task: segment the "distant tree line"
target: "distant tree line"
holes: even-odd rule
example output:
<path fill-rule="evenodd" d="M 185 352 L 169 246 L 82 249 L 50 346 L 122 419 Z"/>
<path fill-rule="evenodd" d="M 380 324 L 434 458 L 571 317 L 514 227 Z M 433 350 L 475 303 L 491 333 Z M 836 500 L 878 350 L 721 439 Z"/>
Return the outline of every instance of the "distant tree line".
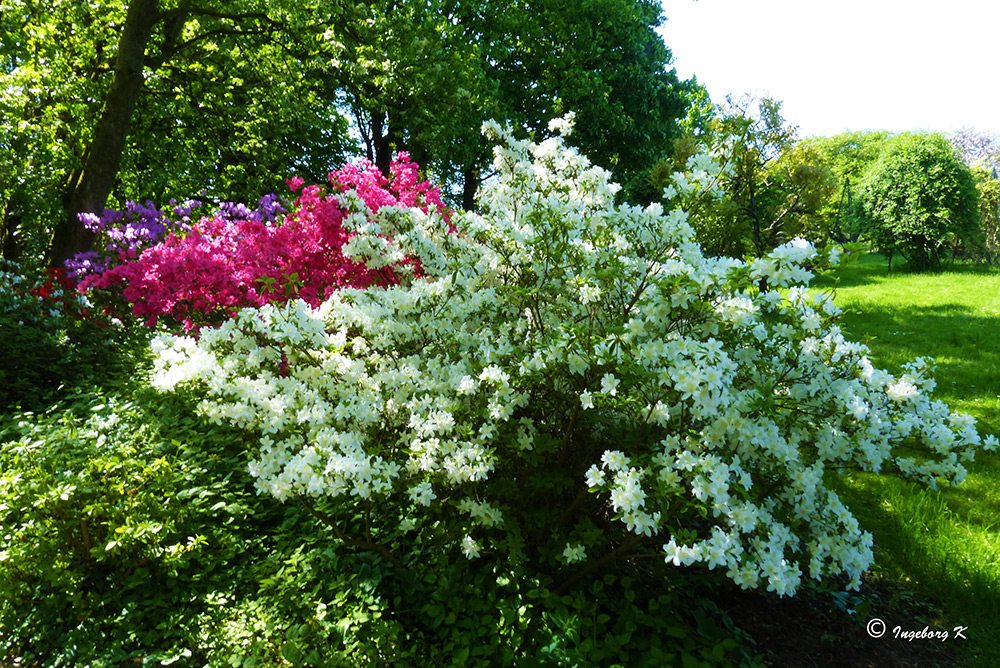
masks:
<path fill-rule="evenodd" d="M 830 137 L 797 138 L 797 129 L 781 115 L 781 103 L 772 99 L 745 96 L 716 105 L 699 127 L 677 142 L 674 156 L 656 165 L 652 177 L 659 191 L 666 191 L 675 171 L 686 171 L 691 156 L 705 150 L 719 156 L 718 192 L 686 206 L 699 209 L 697 236 L 708 253 L 740 257 L 759 256 L 794 237 L 802 236 L 819 245 L 867 243 L 891 260 L 899 256 L 912 270 L 938 269 L 945 260 L 959 258 L 994 262 L 998 257 L 997 210 L 1000 194 L 996 165 L 1000 164 L 1000 139 L 966 130 L 950 138 L 934 133 L 849 132 Z"/>

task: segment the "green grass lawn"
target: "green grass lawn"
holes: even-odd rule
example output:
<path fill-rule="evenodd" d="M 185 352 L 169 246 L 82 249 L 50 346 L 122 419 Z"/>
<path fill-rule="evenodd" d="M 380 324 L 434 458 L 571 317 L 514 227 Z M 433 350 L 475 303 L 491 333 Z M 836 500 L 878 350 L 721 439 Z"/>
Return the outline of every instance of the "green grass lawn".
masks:
<path fill-rule="evenodd" d="M 969 466 L 969 476 L 961 486 L 934 491 L 890 477 L 853 474 L 846 479 L 843 492 L 862 524 L 874 534 L 877 547 L 873 578 L 904 584 L 918 595 L 929 597 L 943 609 L 938 629 L 951 630 L 958 625 L 967 626 L 968 641 L 950 640 L 967 665 L 995 666 L 1000 652 L 1000 455 L 984 454 Z M 875 255 L 867 257 L 813 283 L 816 288 L 836 287 L 836 302 L 845 312 L 842 325 L 848 338 L 868 344 L 874 365 L 898 373 L 902 364 L 919 356 L 936 359 L 937 397 L 956 409 L 976 416 L 982 433 L 1000 434 L 1000 269 L 963 268 L 927 275 L 888 273 L 885 261 Z M 885 620 L 889 627 L 918 630 L 924 625 L 904 618 Z"/>

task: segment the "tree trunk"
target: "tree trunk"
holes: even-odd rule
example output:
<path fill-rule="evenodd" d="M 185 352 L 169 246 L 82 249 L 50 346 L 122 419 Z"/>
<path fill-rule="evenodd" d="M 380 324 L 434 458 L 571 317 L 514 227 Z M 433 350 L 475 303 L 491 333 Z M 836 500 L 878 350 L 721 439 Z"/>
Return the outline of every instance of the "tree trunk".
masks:
<path fill-rule="evenodd" d="M 2 225 L 0 228 L 0 257 L 6 260 L 19 261 L 23 248 L 18 238 L 18 230 L 22 222 L 22 216 L 19 208 L 10 208 L 10 203 L 8 203 L 8 207 L 3 216 Z"/>
<path fill-rule="evenodd" d="M 476 203 L 476 196 L 480 183 L 479 171 L 474 165 L 467 168 L 464 172 L 463 177 L 464 177 L 462 198 L 462 209 L 466 211 L 474 211 Z"/>
<path fill-rule="evenodd" d="M 79 221 L 78 214 L 84 212 L 101 213 L 114 186 L 139 92 L 142 86 L 145 50 L 158 16 L 158 0 L 131 0 L 119 45 L 118 56 L 113 80 L 107 92 L 103 109 L 81 167 L 72 173 L 67 183 L 64 198 L 65 217 L 55 230 L 49 250 L 49 264 L 54 267 L 59 266 L 67 259 L 77 253 L 89 250 L 93 244 L 95 235 Z"/>
<path fill-rule="evenodd" d="M 371 126 L 372 142 L 374 149 L 374 157 L 373 161 L 383 175 L 388 178 L 392 154 L 392 150 L 389 133 L 386 126 L 388 120 L 386 112 L 380 111 L 373 111 Z"/>
<path fill-rule="evenodd" d="M 390 166 L 395 152 L 405 149 L 401 145 L 402 130 L 398 124 L 393 121 L 394 114 L 386 111 L 371 111 L 369 158 L 387 179 L 390 175 Z"/>

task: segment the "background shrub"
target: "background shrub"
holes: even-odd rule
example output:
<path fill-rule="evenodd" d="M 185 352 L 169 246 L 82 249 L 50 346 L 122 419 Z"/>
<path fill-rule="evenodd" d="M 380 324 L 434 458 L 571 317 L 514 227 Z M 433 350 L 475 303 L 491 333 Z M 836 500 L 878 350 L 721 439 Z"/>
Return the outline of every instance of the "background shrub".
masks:
<path fill-rule="evenodd" d="M 148 339 L 145 334 L 116 327 L 87 301 L 76 294 L 74 283 L 60 271 L 34 272 L 5 261 L 0 266 L 0 364 L 0 409 L 17 404 L 26 409 L 39 407 L 60 388 L 87 387 L 105 375 L 133 363 L 138 350 L 143 349 Z"/>
<path fill-rule="evenodd" d="M 972 247 L 982 245 L 980 226 L 979 197 L 974 177 L 953 146 L 940 134 L 901 134 L 888 140 L 878 158 L 868 169 L 861 187 L 860 195 L 880 252 L 891 258 L 894 253 L 900 253 L 911 268 L 922 270 L 938 267 L 949 251 L 958 241 Z"/>
<path fill-rule="evenodd" d="M 66 406 L 43 413 L 14 413 L 0 432 L 0 520 L 5 532 L 0 540 L 0 654 L 43 665 L 117 665 L 133 658 L 166 659 L 192 652 L 193 612 L 210 610 L 214 598 L 228 594 L 238 581 L 222 575 L 248 547 L 250 512 L 257 509 L 251 492 L 233 483 L 234 472 L 241 469 L 238 450 L 229 431 L 204 426 L 199 419 L 185 415 L 178 400 L 156 402 L 77 394 Z"/>

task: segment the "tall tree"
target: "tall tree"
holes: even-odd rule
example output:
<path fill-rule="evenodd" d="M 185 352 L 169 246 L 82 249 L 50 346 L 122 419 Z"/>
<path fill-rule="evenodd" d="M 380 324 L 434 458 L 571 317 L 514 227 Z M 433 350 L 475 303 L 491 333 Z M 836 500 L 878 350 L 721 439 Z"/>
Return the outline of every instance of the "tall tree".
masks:
<path fill-rule="evenodd" d="M 975 180 L 979 198 L 979 210 L 981 222 L 983 259 L 990 264 L 995 264 L 1000 256 L 1000 183 L 996 169 L 987 169 L 980 165 L 974 165 L 971 169 Z"/>
<path fill-rule="evenodd" d="M 103 210 L 116 180 L 137 99 L 143 83 L 144 57 L 154 24 L 159 20 L 158 12 L 159 0 L 130 0 L 119 44 L 113 78 L 106 94 L 100 117 L 79 167 L 70 173 L 65 194 L 65 211 L 71 214 L 69 218 L 64 217 L 56 228 L 49 251 L 50 264 L 56 265 L 76 253 L 91 248 L 94 234 L 72 218 L 73 212 L 99 212 Z"/>
<path fill-rule="evenodd" d="M 646 0 L 517 0 L 495 4 L 480 0 L 430 0 L 420 3 L 387 0 L 370 4 L 366 31 L 387 36 L 378 44 L 363 35 L 354 52 L 353 75 L 345 85 L 370 156 L 379 165 L 387 165 L 390 150 L 407 149 L 460 194 L 463 207 L 472 208 L 476 189 L 491 161 L 491 147 L 480 137 L 480 125 L 489 118 L 509 123 L 521 133 L 544 137 L 550 120 L 571 111 L 576 113 L 576 128 L 571 141 L 634 193 L 644 188 L 649 168 L 669 151 L 687 107 L 686 87 L 669 67 L 671 54 L 654 30 L 662 20 L 660 4 Z"/>
<path fill-rule="evenodd" d="M 864 132 L 854 131 L 827 137 L 808 137 L 796 142 L 795 151 L 813 154 L 816 162 L 829 169 L 835 182 L 835 188 L 827 199 L 819 207 L 817 214 L 818 222 L 832 239 L 840 243 L 856 241 L 869 231 L 858 195 L 863 176 L 878 157 L 891 135 L 886 131 L 874 131 Z"/>
<path fill-rule="evenodd" d="M 68 174 L 79 166 L 85 146 L 83 135 L 89 133 L 100 110 L 97 101 L 109 87 L 116 40 L 113 26 L 120 26 L 126 16 L 121 2 L 107 7 L 100 22 L 89 3 L 53 0 L 42 7 L 35 3 L 4 1 L 0 13 L 0 183 L 0 225 L 4 257 L 11 258 L 26 253 L 41 255 L 47 240 L 45 221 L 57 220 L 62 214 L 63 193 Z"/>
<path fill-rule="evenodd" d="M 818 221 L 817 212 L 830 196 L 835 186 L 831 174 L 815 152 L 806 147 L 799 149 L 795 145 L 796 128 L 782 117 L 780 101 L 745 95 L 737 99 L 729 97 L 715 109 L 714 116 L 697 124 L 686 122 L 690 132 L 677 142 L 673 158 L 658 164 L 653 172 L 653 184 L 662 192 L 669 192 L 676 172 L 685 173 L 693 170 L 688 160 L 700 153 L 714 154 L 720 161 L 710 179 L 719 186 L 683 204 L 690 212 L 696 211 L 696 238 L 708 254 L 734 257 L 761 256 L 790 239 L 801 236 L 818 243 L 826 242 L 826 231 Z M 699 117 L 705 119 L 705 113 L 694 105 Z"/>
<path fill-rule="evenodd" d="M 748 248 L 754 255 L 761 256 L 780 244 L 797 236 L 808 236 L 811 219 L 829 193 L 832 183 L 829 171 L 818 162 L 817 156 L 805 150 L 793 155 L 797 128 L 782 117 L 780 101 L 765 97 L 756 100 L 751 95 L 737 99 L 729 98 L 720 108 L 720 115 L 713 129 L 716 143 L 724 148 L 731 169 L 723 178 L 724 191 L 736 207 L 734 224 L 743 226 L 749 241 Z"/>
<path fill-rule="evenodd" d="M 975 179 L 980 201 L 979 205 L 983 246 L 983 259 L 991 264 L 995 263 L 1000 255 L 1000 135 L 965 128 L 949 136 L 949 140 L 969 166 Z M 967 253 L 976 249 L 964 248 Z"/>
<path fill-rule="evenodd" d="M 483 97 L 488 91 L 480 56 L 481 45 L 477 36 L 468 30 L 467 4 L 477 8 L 485 3 L 450 2 L 445 0 L 408 1 L 402 0 L 381 0 L 356 6 L 364 12 L 343 34 L 345 49 L 339 60 L 338 81 L 369 160 L 386 173 L 394 151 L 407 150 L 419 164 L 434 168 L 439 178 L 454 178 L 455 164 L 461 163 L 470 137 L 479 134 L 484 115 Z"/>
<path fill-rule="evenodd" d="M 781 116 L 781 102 L 767 97 L 756 100 L 748 95 L 738 99 L 728 98 L 722 108 L 716 131 L 732 149 L 730 157 L 731 171 L 726 181 L 725 189 L 730 198 L 738 205 L 741 216 L 748 224 L 754 251 L 759 257 L 775 246 L 784 216 L 781 212 L 771 212 L 772 184 L 769 167 L 794 143 L 796 129 Z"/>
<path fill-rule="evenodd" d="M 660 3 L 643 0 L 585 0 L 581 2 L 548 0 L 524 3 L 528 13 L 523 20 L 535 30 L 530 47 L 519 54 L 525 73 L 539 72 L 537 84 L 523 77 L 505 92 L 511 106 L 528 110 L 524 117 L 525 125 L 541 135 L 549 118 L 570 111 L 576 112 L 576 128 L 570 140 L 597 164 L 611 171 L 615 179 L 633 193 L 640 192 L 648 179 L 648 171 L 656 161 L 670 153 L 672 141 L 679 135 L 678 122 L 688 111 L 683 88 L 674 71 L 669 68 L 672 56 L 655 30 L 663 19 Z"/>
<path fill-rule="evenodd" d="M 13 254 L 21 239 L 43 239 L 60 220 L 47 256 L 54 265 L 91 241 L 76 213 L 121 205 L 122 200 L 184 196 L 207 187 L 216 198 L 246 197 L 276 188 L 293 170 L 318 180 L 353 149 L 345 116 L 352 116 L 362 151 L 385 171 L 393 152 L 406 150 L 451 190 L 454 201 L 470 208 L 493 155 L 479 132 L 484 119 L 510 122 L 523 135 L 545 136 L 550 118 L 575 110 L 578 124 L 572 141 L 634 192 L 641 190 L 649 167 L 668 152 L 686 108 L 685 86 L 669 68 L 670 54 L 654 30 L 662 19 L 659 5 L 651 0 L 517 0 L 501 4 L 477 0 L 369 0 L 365 2 L 330 2 L 323 0 L 249 0 L 236 7 L 222 0 L 55 0 L 52 12 L 29 0 L 4 0 L 0 80 L 0 128 L 12 150 L 0 192 L 4 246 Z"/>
<path fill-rule="evenodd" d="M 907 133 L 892 138 L 866 174 L 861 191 L 867 215 L 875 226 L 875 235 L 881 250 L 891 258 L 898 251 L 912 268 L 922 271 L 939 266 L 948 248 L 957 240 L 967 243 L 976 243 L 980 230 L 979 199 L 974 179 L 969 169 L 953 146 L 941 134 Z"/>
<path fill-rule="evenodd" d="M 79 211 L 100 210 L 109 202 L 190 193 L 207 187 L 222 199 L 275 188 L 292 169 L 323 174 L 341 160 L 348 143 L 346 122 L 331 102 L 337 88 L 325 73 L 342 46 L 321 36 L 347 22 L 339 3 L 249 0 L 236 9 L 222 0 L 100 0 L 90 3 L 54 0 L 56 7 L 42 7 L 29 0 L 6 0 L 1 24 L 3 48 L 0 75 L 0 109 L 11 112 L 0 120 L 0 127 L 13 148 L 0 188 L 5 253 L 12 255 L 32 237 L 36 247 L 52 228 L 46 221 L 59 220 L 48 255 L 52 265 L 89 245 L 89 236 L 75 216 Z"/>

